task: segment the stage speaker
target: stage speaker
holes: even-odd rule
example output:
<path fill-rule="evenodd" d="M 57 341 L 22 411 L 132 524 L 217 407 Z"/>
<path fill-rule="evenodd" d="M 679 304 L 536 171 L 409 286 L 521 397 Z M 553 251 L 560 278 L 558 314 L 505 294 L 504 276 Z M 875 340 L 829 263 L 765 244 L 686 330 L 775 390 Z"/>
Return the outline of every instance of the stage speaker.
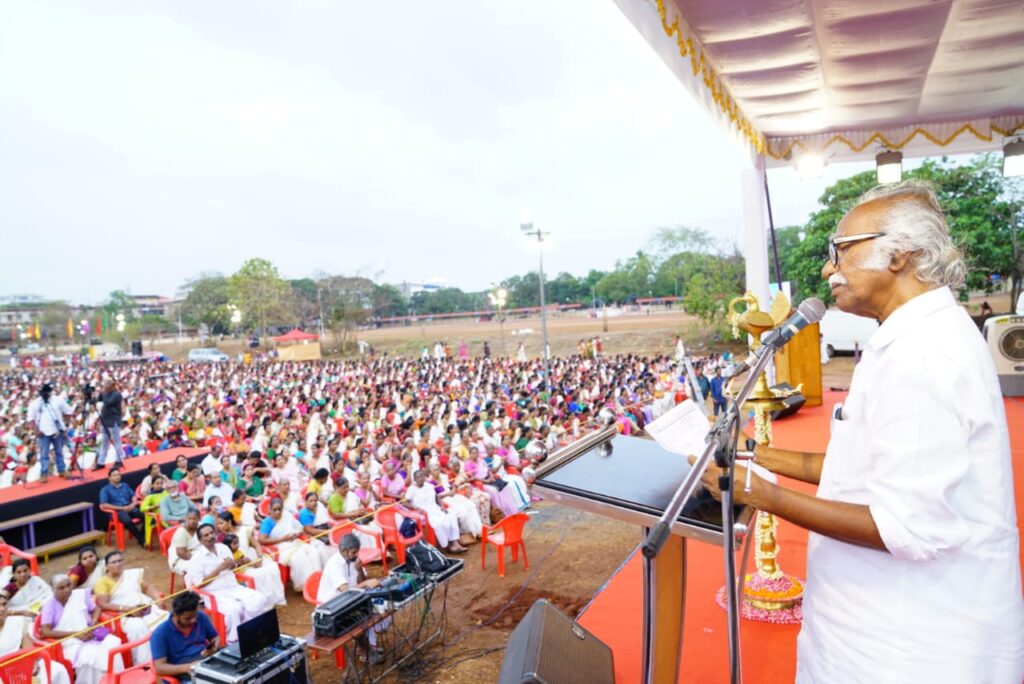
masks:
<path fill-rule="evenodd" d="M 141 340 L 135 340 L 131 342 L 131 354 L 134 356 L 143 356 L 143 344 Z"/>
<path fill-rule="evenodd" d="M 777 420 L 794 414 L 805 404 L 806 400 L 805 396 L 801 393 L 797 393 L 783 400 L 786 406 L 784 409 L 780 409 L 771 412 L 771 416 L 772 420 Z M 772 389 L 792 390 L 792 387 L 787 383 L 780 383 L 772 386 Z"/>
<path fill-rule="evenodd" d="M 538 600 L 530 609 L 512 633 L 507 644 L 498 684 L 614 684 L 613 654 L 607 646 L 546 600 Z"/>

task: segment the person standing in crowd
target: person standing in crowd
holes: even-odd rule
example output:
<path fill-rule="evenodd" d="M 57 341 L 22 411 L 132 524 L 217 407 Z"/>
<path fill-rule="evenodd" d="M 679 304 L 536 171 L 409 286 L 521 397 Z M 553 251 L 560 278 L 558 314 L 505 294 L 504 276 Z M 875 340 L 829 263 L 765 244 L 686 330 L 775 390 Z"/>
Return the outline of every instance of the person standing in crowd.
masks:
<path fill-rule="evenodd" d="M 912 180 L 870 191 L 845 215 L 828 244 L 828 259 L 822 270 L 840 310 L 878 320 L 882 323 L 865 347 L 845 401 L 832 410 L 831 438 L 825 454 L 798 453 L 761 446 L 755 452 L 755 462 L 773 472 L 819 485 L 816 497 L 755 476 L 749 488 L 736 487 L 736 502 L 774 514 L 809 530 L 802 628 L 797 641 L 797 682 L 981 682 L 1017 684 L 1024 680 L 1024 608 L 1007 419 L 992 358 L 977 328 L 953 295 L 964 284 L 966 269 L 933 190 Z M 718 468 L 705 472 L 702 483 L 718 498 Z M 737 463 L 734 482 L 745 482 L 746 469 Z M 941 331 L 942 344 L 933 343 Z"/>
<path fill-rule="evenodd" d="M 725 379 L 722 376 L 722 371 L 720 366 L 715 368 L 715 374 L 710 380 L 709 385 L 710 393 L 714 407 L 714 415 L 718 416 L 720 412 L 724 413 L 726 410 L 726 400 L 724 394 Z"/>
<path fill-rule="evenodd" d="M 114 449 L 115 465 L 120 468 L 123 458 L 123 450 L 120 432 L 123 419 L 122 411 L 123 399 L 115 379 L 110 379 L 107 383 L 103 392 L 98 395 L 97 401 L 100 405 L 100 435 L 97 460 L 92 470 L 98 470 L 105 467 L 107 453 L 110 448 Z"/>
<path fill-rule="evenodd" d="M 62 396 L 53 397 L 53 386 L 47 381 L 41 387 L 39 395 L 29 406 L 27 418 L 36 428 L 41 470 L 40 482 L 46 483 L 49 476 L 49 454 L 52 447 L 54 454 L 54 459 L 59 477 L 67 478 L 63 454 L 66 436 L 66 429 L 62 416 L 70 415 L 73 411 Z"/>

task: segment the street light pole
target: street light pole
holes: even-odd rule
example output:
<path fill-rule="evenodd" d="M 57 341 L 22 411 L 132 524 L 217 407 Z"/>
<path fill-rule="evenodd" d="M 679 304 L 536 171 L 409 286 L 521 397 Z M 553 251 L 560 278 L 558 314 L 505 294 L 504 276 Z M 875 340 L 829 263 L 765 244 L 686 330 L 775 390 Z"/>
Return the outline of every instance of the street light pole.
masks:
<path fill-rule="evenodd" d="M 317 288 L 318 300 L 318 308 L 319 312 L 318 317 L 318 321 L 319 335 L 321 339 L 322 344 L 324 335 L 323 321 L 322 298 L 321 296 L 322 288 Z"/>
<path fill-rule="evenodd" d="M 521 229 L 525 235 L 537 237 L 539 252 L 539 288 L 543 343 L 542 355 L 544 362 L 546 382 L 550 383 L 550 365 L 546 315 L 546 310 L 543 261 L 543 237 L 549 233 L 543 232 L 539 228 L 535 229 L 532 221 L 527 215 L 521 219 Z"/>
<path fill-rule="evenodd" d="M 505 357 L 505 343 L 503 327 L 504 317 L 502 312 L 507 300 L 507 290 L 503 287 L 497 287 L 491 292 L 487 294 L 491 303 L 498 311 L 498 316 L 500 332 L 500 348 L 501 356 Z"/>

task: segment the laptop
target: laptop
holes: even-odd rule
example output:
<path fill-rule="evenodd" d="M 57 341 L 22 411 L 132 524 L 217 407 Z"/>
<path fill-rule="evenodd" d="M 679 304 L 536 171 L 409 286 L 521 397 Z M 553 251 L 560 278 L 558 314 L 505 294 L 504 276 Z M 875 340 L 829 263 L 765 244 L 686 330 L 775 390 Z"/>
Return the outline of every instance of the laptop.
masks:
<path fill-rule="evenodd" d="M 275 645 L 280 639 L 279 623 L 276 609 L 272 609 L 239 625 L 237 629 L 238 637 L 238 642 L 227 646 L 222 652 L 235 660 L 246 660 Z"/>

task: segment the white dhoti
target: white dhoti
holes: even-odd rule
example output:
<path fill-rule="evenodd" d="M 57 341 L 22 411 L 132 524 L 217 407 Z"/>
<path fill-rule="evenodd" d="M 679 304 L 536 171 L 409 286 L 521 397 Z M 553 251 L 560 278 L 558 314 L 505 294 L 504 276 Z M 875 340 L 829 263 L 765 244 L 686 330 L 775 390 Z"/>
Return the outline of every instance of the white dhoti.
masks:
<path fill-rule="evenodd" d="M 209 584 L 206 589 L 215 596 L 218 610 L 224 618 L 227 641 L 231 643 L 237 642 L 237 626 L 263 613 L 270 607 L 267 598 L 260 593 L 240 585 L 229 587 L 219 587 L 215 590 L 211 590 Z M 204 602 L 209 603 L 208 599 L 204 596 Z"/>

